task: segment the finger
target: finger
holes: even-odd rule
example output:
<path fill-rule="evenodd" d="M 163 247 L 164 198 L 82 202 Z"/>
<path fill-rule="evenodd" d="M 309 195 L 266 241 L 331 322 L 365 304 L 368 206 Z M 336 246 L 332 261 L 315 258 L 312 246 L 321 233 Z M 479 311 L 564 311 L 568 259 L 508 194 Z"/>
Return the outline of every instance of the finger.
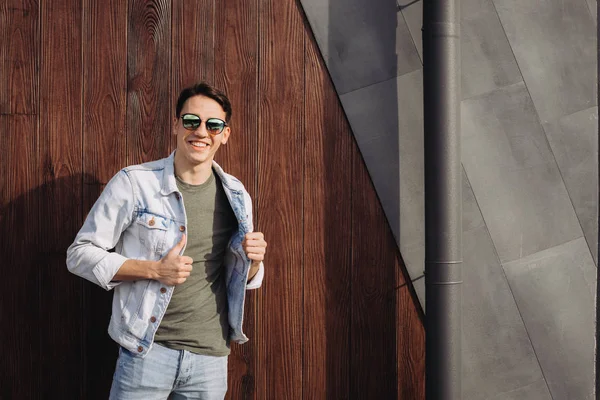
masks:
<path fill-rule="evenodd" d="M 264 234 L 261 232 L 250 232 L 245 235 L 245 239 L 248 240 L 255 239 L 259 239 L 259 240 L 264 238 Z"/>
<path fill-rule="evenodd" d="M 266 249 L 266 247 L 267 247 L 265 242 L 251 242 L 253 243 L 249 243 L 244 246 L 244 249 L 248 250 L 249 249 Z"/>
<path fill-rule="evenodd" d="M 267 246 L 267 242 L 261 239 L 251 239 L 253 240 L 249 240 L 244 243 L 246 247 L 265 247 Z"/>
<path fill-rule="evenodd" d="M 193 259 L 191 257 L 187 256 L 181 256 L 179 261 L 185 264 L 191 264 L 193 263 Z"/>
<path fill-rule="evenodd" d="M 249 242 L 265 242 L 264 238 L 262 237 L 249 237 L 244 239 L 246 240 L 244 241 Z"/>
<path fill-rule="evenodd" d="M 263 254 L 266 252 L 266 248 L 264 247 L 258 246 L 254 246 L 252 247 L 248 247 L 245 249 L 244 249 L 246 253 L 258 253 Z"/>
<path fill-rule="evenodd" d="M 190 272 L 194 269 L 193 268 L 191 265 L 187 264 L 183 265 L 178 269 L 178 271 L 185 272 Z"/>
<path fill-rule="evenodd" d="M 259 261 L 263 261 L 264 259 L 264 253 L 248 253 L 247 255 L 250 260 Z"/>
<path fill-rule="evenodd" d="M 181 251 L 184 247 L 186 243 L 186 235 L 184 234 L 183 233 L 182 237 L 178 243 L 172 248 L 171 252 L 175 252 L 180 253 Z"/>

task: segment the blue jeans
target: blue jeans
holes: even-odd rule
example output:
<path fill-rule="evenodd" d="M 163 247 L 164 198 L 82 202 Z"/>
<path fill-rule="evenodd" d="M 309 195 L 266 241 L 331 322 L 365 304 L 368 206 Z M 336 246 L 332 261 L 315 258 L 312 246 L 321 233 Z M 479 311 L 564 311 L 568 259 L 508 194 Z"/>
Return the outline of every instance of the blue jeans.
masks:
<path fill-rule="evenodd" d="M 120 346 L 119 355 L 111 389 L 110 400 L 137 400 L 165 399 L 176 400 L 185 399 L 222 400 L 227 390 L 227 356 L 218 357 L 199 355 L 183 350 L 173 350 L 155 343 L 144 358 L 135 355 Z"/>

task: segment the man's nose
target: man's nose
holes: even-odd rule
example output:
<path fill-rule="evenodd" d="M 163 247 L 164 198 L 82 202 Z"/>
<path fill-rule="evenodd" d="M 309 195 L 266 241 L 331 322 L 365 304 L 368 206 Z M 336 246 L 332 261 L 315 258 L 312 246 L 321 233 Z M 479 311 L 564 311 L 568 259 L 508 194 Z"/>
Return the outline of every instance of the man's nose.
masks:
<path fill-rule="evenodd" d="M 207 128 L 206 130 L 206 125 L 204 121 L 202 121 L 200 125 L 198 127 L 194 132 L 196 134 L 202 137 L 207 137 L 208 135 Z"/>

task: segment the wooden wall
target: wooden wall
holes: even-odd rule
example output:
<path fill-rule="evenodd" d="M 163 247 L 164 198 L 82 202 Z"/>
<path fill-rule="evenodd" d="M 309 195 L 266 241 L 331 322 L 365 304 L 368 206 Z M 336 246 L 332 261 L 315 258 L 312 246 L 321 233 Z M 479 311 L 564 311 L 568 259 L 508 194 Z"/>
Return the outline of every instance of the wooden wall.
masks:
<path fill-rule="evenodd" d="M 424 399 L 424 331 L 417 304 L 379 202 L 299 3 L 292 0 L 51 0 L 1 0 L 0 9 L 0 266 L 4 284 L 0 311 L 1 399 L 60 398 L 107 399 L 118 348 L 106 335 L 112 294 L 68 273 L 64 256 L 87 212 L 111 176 L 123 166 L 164 157 L 174 148 L 170 130 L 175 100 L 182 87 L 203 79 L 227 91 L 233 104 L 232 136 L 217 160 L 245 183 L 255 202 L 256 228 L 264 232 L 269 243 L 265 282 L 261 290 L 249 292 L 244 326 L 251 340 L 243 346 L 234 345 L 229 367 L 229 399 Z"/>

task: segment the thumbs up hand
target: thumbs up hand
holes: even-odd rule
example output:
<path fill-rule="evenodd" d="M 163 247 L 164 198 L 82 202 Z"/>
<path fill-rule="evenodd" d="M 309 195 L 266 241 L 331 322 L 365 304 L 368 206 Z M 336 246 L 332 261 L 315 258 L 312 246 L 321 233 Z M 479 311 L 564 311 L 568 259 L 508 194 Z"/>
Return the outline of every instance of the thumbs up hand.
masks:
<path fill-rule="evenodd" d="M 155 264 L 155 274 L 154 279 L 157 280 L 166 285 L 178 285 L 183 283 L 191 275 L 193 259 L 187 256 L 179 256 L 186 243 L 186 235 L 184 234 L 179 243 L 174 246 L 160 261 Z"/>

